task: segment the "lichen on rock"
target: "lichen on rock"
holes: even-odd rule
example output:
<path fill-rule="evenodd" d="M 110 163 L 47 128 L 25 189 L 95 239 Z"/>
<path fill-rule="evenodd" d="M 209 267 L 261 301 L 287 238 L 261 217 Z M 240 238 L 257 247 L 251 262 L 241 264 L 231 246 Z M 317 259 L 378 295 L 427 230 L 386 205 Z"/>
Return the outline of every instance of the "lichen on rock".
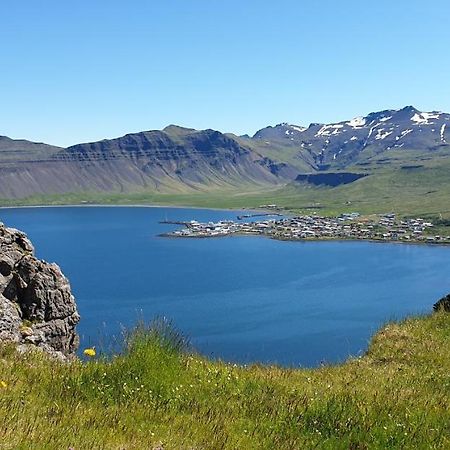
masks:
<path fill-rule="evenodd" d="M 33 246 L 25 234 L 15 229 L 6 227 L 0 222 L 0 341 L 7 341 L 17 343 L 20 350 L 37 347 L 61 359 L 73 356 L 79 344 L 79 339 L 75 328 L 80 319 L 77 309 L 75 300 L 71 292 L 70 285 L 58 266 L 38 259 L 34 255 L 34 250 Z"/>

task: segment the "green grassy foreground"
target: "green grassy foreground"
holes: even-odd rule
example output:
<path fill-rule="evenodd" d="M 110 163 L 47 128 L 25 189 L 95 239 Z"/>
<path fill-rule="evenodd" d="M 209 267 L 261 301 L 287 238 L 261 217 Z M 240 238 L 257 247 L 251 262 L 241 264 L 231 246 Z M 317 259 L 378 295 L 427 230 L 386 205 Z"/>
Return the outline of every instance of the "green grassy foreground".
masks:
<path fill-rule="evenodd" d="M 243 367 L 211 361 L 182 351 L 182 341 L 168 329 L 156 332 L 141 329 L 129 342 L 127 352 L 108 361 L 93 359 L 88 362 L 56 363 L 37 353 L 18 356 L 13 347 L 1 347 L 0 355 L 0 449 L 153 449 L 160 445 L 165 449 L 312 449 L 449 449 L 450 443 L 450 313 L 439 312 L 432 315 L 389 324 L 374 337 L 366 355 L 337 366 L 328 366 L 315 369 L 287 369 L 257 366 Z"/>

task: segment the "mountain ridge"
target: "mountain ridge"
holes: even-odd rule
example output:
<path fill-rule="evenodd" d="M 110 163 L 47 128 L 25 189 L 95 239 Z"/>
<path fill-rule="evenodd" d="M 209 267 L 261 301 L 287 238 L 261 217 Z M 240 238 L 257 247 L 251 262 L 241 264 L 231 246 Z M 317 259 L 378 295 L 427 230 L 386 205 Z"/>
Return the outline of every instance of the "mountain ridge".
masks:
<path fill-rule="evenodd" d="M 334 168 L 340 169 L 387 151 L 404 148 L 411 150 L 429 150 L 448 145 L 448 125 L 450 125 L 450 114 L 436 111 L 430 112 L 422 112 L 410 105 L 398 110 L 386 110 L 374 112 L 345 121 L 327 124 L 313 123 L 306 127 L 284 123 L 271 127 L 264 128 L 255 133 L 252 139 L 265 140 L 291 141 L 292 145 L 297 145 L 313 154 L 314 159 L 318 170 Z"/>
<path fill-rule="evenodd" d="M 312 123 L 307 127 L 285 123 L 261 129 L 252 136 L 239 136 L 210 129 L 198 130 L 171 124 L 161 130 L 151 130 L 127 134 L 116 138 L 78 144 L 65 148 L 27 141 L 0 137 L 0 199 L 22 198 L 38 194 L 62 194 L 76 192 L 124 192 L 147 191 L 172 193 L 235 189 L 245 190 L 252 186 L 283 186 L 300 179 L 312 179 L 298 176 L 303 174 L 343 171 L 370 174 L 382 167 L 388 167 L 400 160 L 407 166 L 449 150 L 449 136 L 450 114 L 436 111 L 422 112 L 412 106 L 397 109 L 387 109 L 344 121 L 328 124 Z"/>
<path fill-rule="evenodd" d="M 132 192 L 138 190 L 152 190 L 158 192 L 179 192 L 229 188 L 248 185 L 280 185 L 295 177 L 297 171 L 284 162 L 276 162 L 232 138 L 215 130 L 191 130 L 169 125 L 165 130 L 155 130 L 128 134 L 122 137 L 75 145 L 64 149 L 58 149 L 48 153 L 46 158 L 41 157 L 12 160 L 2 156 L 9 154 L 7 150 L 0 154 L 0 198 L 21 198 L 36 194 L 53 194 L 88 191 L 117 192 Z M 30 144 L 22 144 L 28 148 Z"/>

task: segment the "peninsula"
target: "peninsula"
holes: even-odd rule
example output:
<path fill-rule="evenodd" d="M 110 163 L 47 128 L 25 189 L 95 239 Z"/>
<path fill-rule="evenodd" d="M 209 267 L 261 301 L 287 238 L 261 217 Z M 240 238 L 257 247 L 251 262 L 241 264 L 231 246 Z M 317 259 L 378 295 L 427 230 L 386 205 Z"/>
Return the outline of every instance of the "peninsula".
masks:
<path fill-rule="evenodd" d="M 174 224 L 185 225 L 183 229 L 163 234 L 164 237 L 187 237 L 198 238 L 240 235 L 260 235 L 281 240 L 311 240 L 334 239 L 373 240 L 378 241 L 413 242 L 450 244 L 450 235 L 432 234 L 433 223 L 422 218 L 406 219 L 397 219 L 396 215 L 392 213 L 369 217 L 362 217 L 359 213 L 355 212 L 333 217 L 325 217 L 316 215 L 298 216 L 288 218 L 274 219 L 259 221 L 242 222 L 238 216 L 238 221 L 225 221 L 201 223 L 195 220 L 187 222 L 170 222 Z"/>

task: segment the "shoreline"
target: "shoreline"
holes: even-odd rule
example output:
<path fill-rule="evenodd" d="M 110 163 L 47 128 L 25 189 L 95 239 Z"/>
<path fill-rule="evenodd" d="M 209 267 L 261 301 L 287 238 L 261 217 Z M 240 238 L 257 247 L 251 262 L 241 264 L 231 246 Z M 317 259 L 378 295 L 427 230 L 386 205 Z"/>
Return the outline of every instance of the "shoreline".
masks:
<path fill-rule="evenodd" d="M 279 238 L 267 235 L 254 233 L 237 233 L 221 235 L 207 236 L 203 235 L 193 236 L 188 236 L 175 235 L 168 233 L 163 233 L 156 236 L 161 238 L 178 239 L 210 239 L 223 238 L 246 237 L 251 237 L 264 238 L 282 242 L 309 243 L 323 243 L 327 242 L 350 243 L 358 243 L 365 242 L 377 244 L 415 245 L 420 246 L 424 245 L 448 247 L 450 246 L 450 242 L 432 242 L 387 240 L 369 239 L 363 239 L 327 238 L 319 238 L 297 239 Z"/>
<path fill-rule="evenodd" d="M 6 206 L 0 206 L 0 210 L 17 209 L 47 208 L 64 208 L 68 207 L 85 208 L 93 207 L 106 208 L 159 208 L 182 209 L 197 209 L 202 210 L 225 211 L 239 211 L 270 212 L 270 210 L 255 208 L 225 208 L 192 206 L 170 205 L 161 205 L 157 204 L 153 205 L 143 204 L 62 204 L 58 205 L 28 205 Z"/>

